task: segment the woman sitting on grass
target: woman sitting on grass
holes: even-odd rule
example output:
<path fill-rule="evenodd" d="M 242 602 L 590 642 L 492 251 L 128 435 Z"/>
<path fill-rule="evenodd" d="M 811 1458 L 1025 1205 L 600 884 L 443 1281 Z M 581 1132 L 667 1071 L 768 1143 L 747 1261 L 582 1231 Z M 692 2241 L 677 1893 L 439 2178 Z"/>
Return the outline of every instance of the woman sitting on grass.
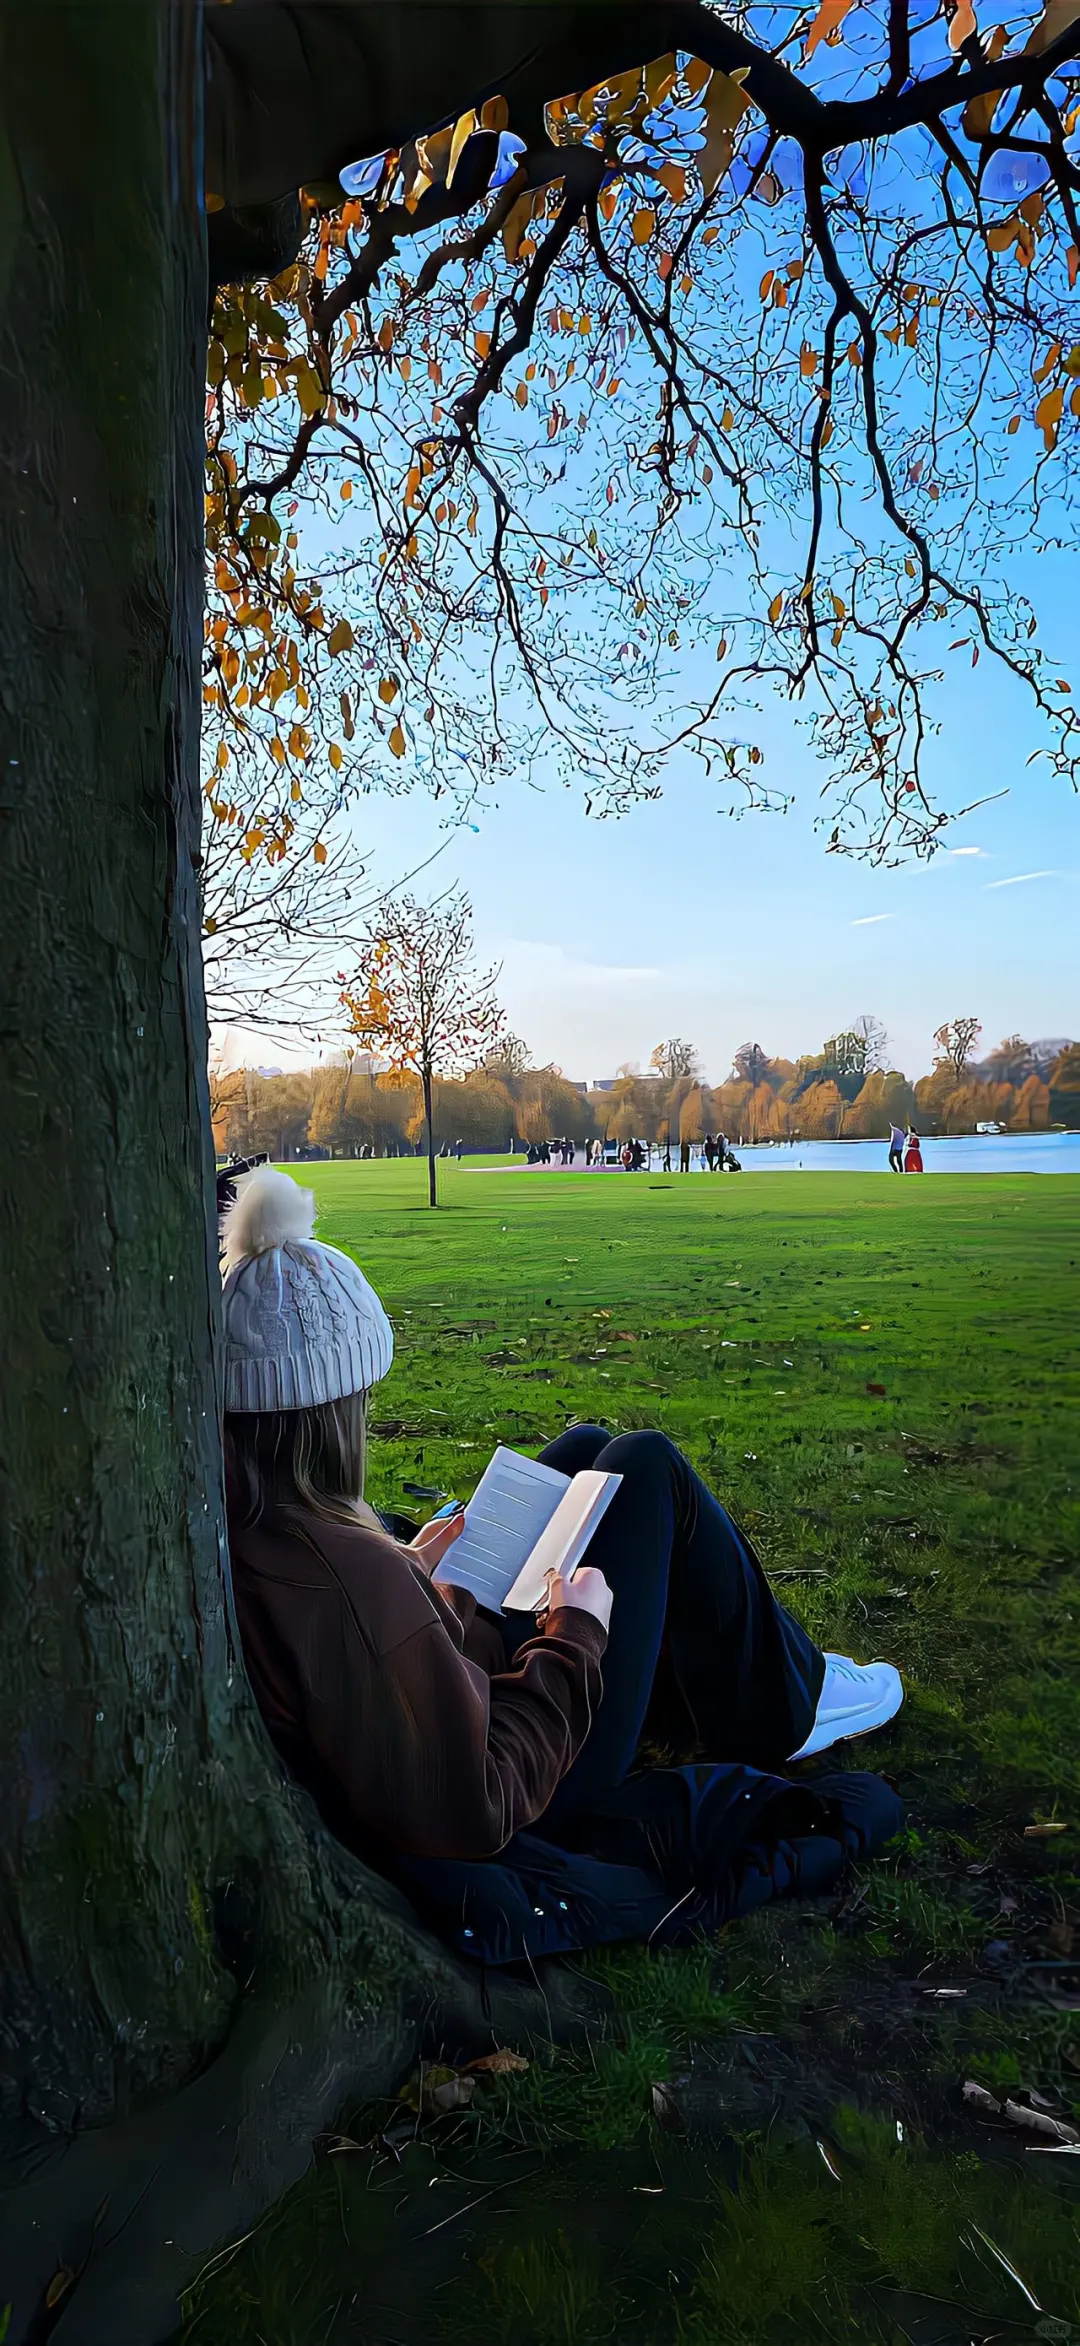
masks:
<path fill-rule="evenodd" d="M 486 1613 L 468 1591 L 430 1581 L 462 1530 L 463 1508 L 401 1545 L 363 1498 L 366 1395 L 392 1364 L 393 1336 L 382 1305 L 351 1257 L 313 1240 L 313 1198 L 267 1165 L 243 1177 L 224 1219 L 227 1505 L 235 1600 L 245 1659 L 259 1706 L 279 1753 L 342 1843 L 406 1885 L 464 1951 L 496 1960 L 670 1929 L 673 1890 L 683 1922 L 714 1920 L 784 1889 L 827 1886 L 849 1855 L 866 1854 L 898 1827 L 899 1803 L 876 1779 L 844 1774 L 797 1788 L 775 1771 L 886 1724 L 903 1701 L 897 1670 L 821 1651 L 775 1597 L 748 1542 L 675 1445 L 662 1434 L 572 1426 L 540 1455 L 567 1474 L 589 1466 L 620 1473 L 622 1482 L 576 1574 L 553 1581 L 541 1616 Z M 634 1772 L 641 1736 L 674 1719 L 684 1741 L 709 1755 L 707 1763 Z"/>

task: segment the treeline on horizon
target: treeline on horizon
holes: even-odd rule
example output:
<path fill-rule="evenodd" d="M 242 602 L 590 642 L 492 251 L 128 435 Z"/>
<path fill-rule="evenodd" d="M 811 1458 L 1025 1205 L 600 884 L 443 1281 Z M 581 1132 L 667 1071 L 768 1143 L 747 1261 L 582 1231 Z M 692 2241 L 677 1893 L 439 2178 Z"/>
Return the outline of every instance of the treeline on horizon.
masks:
<path fill-rule="evenodd" d="M 961 1066 L 945 1054 L 913 1085 L 902 1071 L 848 1064 L 824 1051 L 795 1061 L 769 1055 L 757 1044 L 742 1047 L 729 1080 L 710 1086 L 691 1064 L 672 1074 L 671 1065 L 694 1057 L 683 1044 L 649 1075 L 627 1068 L 609 1089 L 583 1092 L 554 1065 L 533 1068 L 515 1038 L 459 1079 L 436 1078 L 433 1089 L 435 1147 L 491 1154 L 553 1138 L 694 1142 L 721 1131 L 737 1146 L 773 1140 L 885 1139 L 892 1124 L 913 1125 L 924 1135 L 972 1133 L 980 1123 L 993 1122 L 1012 1132 L 1080 1127 L 1080 1045 L 1070 1044 L 1042 1067 L 1024 1039 L 1013 1036 L 981 1062 Z M 343 1054 L 341 1060 L 305 1071 L 268 1074 L 245 1068 L 211 1076 L 214 1137 L 221 1155 L 268 1154 L 282 1160 L 313 1150 L 340 1156 L 411 1153 L 425 1132 L 420 1083 L 414 1075 L 377 1070 Z"/>

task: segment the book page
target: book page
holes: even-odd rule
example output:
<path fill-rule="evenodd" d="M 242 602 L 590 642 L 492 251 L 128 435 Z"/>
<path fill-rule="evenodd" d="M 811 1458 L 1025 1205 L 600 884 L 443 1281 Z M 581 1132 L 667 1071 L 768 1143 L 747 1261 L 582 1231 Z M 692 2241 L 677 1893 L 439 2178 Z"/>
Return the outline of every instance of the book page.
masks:
<path fill-rule="evenodd" d="M 584 1470 L 576 1473 L 533 1547 L 516 1581 L 505 1594 L 504 1607 L 513 1610 L 535 1610 L 544 1597 L 548 1573 L 553 1571 L 569 1577 L 581 1561 L 594 1532 L 620 1484 L 622 1475 L 594 1470 Z"/>
<path fill-rule="evenodd" d="M 443 1581 L 469 1589 L 489 1610 L 501 1611 L 511 1587 L 570 1486 L 570 1477 L 500 1444 L 466 1508 L 464 1530 L 432 1577 L 436 1585 Z"/>

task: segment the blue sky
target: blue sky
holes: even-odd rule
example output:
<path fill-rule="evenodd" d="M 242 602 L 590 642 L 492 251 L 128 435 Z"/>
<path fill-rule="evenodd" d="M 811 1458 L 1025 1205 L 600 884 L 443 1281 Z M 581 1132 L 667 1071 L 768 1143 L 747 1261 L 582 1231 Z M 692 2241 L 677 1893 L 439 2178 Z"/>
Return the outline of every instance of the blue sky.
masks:
<path fill-rule="evenodd" d="M 930 706 L 941 727 L 925 766 L 934 801 L 955 810 L 980 797 L 994 800 L 952 827 L 934 861 L 889 871 L 825 853 L 826 830 L 814 829 L 824 775 L 790 709 L 777 701 L 733 728 L 765 748 L 764 780 L 795 794 L 791 813 L 729 819 L 715 790 L 692 769 L 671 771 L 662 799 L 615 820 L 589 820 L 580 791 L 531 788 L 528 775 L 502 785 L 500 801 L 472 817 L 479 827 L 446 834 L 428 797 L 366 800 L 354 822 L 374 887 L 388 887 L 441 845 L 419 891 L 464 885 L 474 904 L 478 956 L 502 964 L 500 990 L 510 1021 L 541 1062 L 553 1058 L 575 1079 L 611 1075 L 622 1060 L 646 1061 L 655 1042 L 676 1031 L 696 1042 L 709 1076 L 722 1078 L 739 1043 L 750 1038 L 787 1057 L 811 1050 L 862 1011 L 883 1019 L 894 1063 L 917 1075 L 931 1065 L 933 1029 L 946 1017 L 970 1012 L 982 1018 L 984 1048 L 1008 1033 L 1080 1035 L 1080 959 L 1073 936 L 1080 909 L 1080 799 L 1030 755 L 1044 740 L 1021 689 L 986 657 L 974 674 L 960 652 Z M 1075 647 L 1075 556 L 1055 553 L 1013 563 L 1009 584 L 1029 593 L 1068 676 Z M 848 77 L 860 48 L 858 27 L 879 40 L 878 20 L 854 11 L 842 50 L 818 52 L 822 75 Z M 930 40 L 935 63 L 945 35 L 939 25 Z M 262 1043 L 258 1056 L 276 1063 L 284 1054 Z M 689 698 L 697 681 L 692 658 L 685 669 Z"/>
<path fill-rule="evenodd" d="M 610 1075 L 623 1059 L 647 1061 L 653 1044 L 672 1031 L 691 1037 L 715 1080 L 726 1074 L 735 1047 L 750 1037 L 787 1056 L 811 1049 L 862 1010 L 885 1021 L 896 1062 L 917 1074 L 931 1064 L 933 1028 L 944 1018 L 969 1011 L 981 1017 L 988 1046 L 1014 1028 L 1030 1036 L 1080 1033 L 1080 801 L 1041 764 L 1024 765 L 1036 737 L 1018 693 L 983 666 L 938 697 L 943 730 L 932 757 L 946 802 L 955 808 L 992 790 L 1008 794 L 955 826 L 933 864 L 881 870 L 827 854 L 814 820 L 822 772 L 786 709 L 775 704 L 762 730 L 770 774 L 794 788 L 797 805 L 789 815 L 726 819 L 709 787 L 693 777 L 673 779 L 661 800 L 615 821 L 591 821 L 570 791 L 539 795 L 523 781 L 505 786 L 500 806 L 478 816 L 479 830 L 453 833 L 420 887 L 464 884 L 473 900 L 479 954 L 503 964 L 501 991 L 510 1020 L 541 1062 L 552 1057 L 577 1079 Z M 435 808 L 419 798 L 367 803 L 357 821 L 357 837 L 373 850 L 372 876 L 387 884 L 439 842 Z"/>

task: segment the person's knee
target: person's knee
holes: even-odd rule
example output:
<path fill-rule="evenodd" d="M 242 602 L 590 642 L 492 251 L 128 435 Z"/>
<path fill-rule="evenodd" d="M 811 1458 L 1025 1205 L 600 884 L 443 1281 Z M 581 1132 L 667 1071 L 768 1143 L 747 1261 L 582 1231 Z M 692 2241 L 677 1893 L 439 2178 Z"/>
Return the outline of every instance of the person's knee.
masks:
<path fill-rule="evenodd" d="M 658 1429 L 640 1429 L 614 1437 L 607 1444 L 602 1462 L 604 1471 L 619 1472 L 625 1476 L 650 1477 L 670 1473 L 673 1464 L 679 1461 L 681 1454 L 669 1437 Z"/>
<path fill-rule="evenodd" d="M 597 1456 L 610 1442 L 609 1429 L 586 1422 L 568 1427 L 541 1451 L 540 1456 L 542 1462 L 551 1464 L 561 1471 L 572 1475 L 592 1467 Z"/>

